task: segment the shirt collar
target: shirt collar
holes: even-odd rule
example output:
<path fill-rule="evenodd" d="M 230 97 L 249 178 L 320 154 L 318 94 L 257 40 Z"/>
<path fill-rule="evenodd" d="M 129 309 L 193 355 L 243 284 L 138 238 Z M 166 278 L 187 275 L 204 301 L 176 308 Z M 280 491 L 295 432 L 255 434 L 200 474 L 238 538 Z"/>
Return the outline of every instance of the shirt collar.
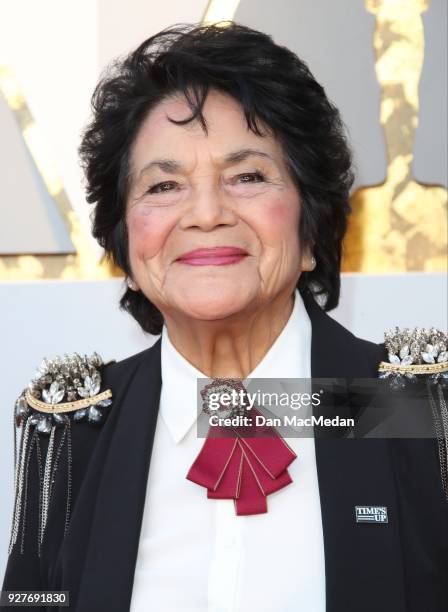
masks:
<path fill-rule="evenodd" d="M 161 339 L 161 361 L 162 383 L 160 406 L 160 413 L 175 443 L 179 443 L 194 424 L 198 416 L 197 401 L 197 378 L 208 378 L 205 374 L 196 368 L 175 348 L 170 339 L 164 324 Z M 242 383 L 246 386 L 251 378 L 310 378 L 311 374 L 310 354 L 311 350 L 311 323 L 299 291 L 295 289 L 293 310 L 285 326 L 261 361 Z"/>

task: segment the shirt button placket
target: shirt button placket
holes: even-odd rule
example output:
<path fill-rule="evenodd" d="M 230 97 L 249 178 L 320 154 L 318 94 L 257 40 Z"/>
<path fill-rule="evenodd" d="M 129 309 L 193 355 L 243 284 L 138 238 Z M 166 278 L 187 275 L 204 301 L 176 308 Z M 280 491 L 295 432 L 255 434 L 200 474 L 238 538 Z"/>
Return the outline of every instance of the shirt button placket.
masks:
<path fill-rule="evenodd" d="M 212 555 L 209 574 L 209 603 L 208 612 L 240 612 L 240 605 L 241 597 L 240 590 L 244 582 L 242 574 L 243 570 L 243 537 L 245 517 L 235 515 L 234 504 L 232 500 L 214 500 L 216 507 L 215 540 Z"/>

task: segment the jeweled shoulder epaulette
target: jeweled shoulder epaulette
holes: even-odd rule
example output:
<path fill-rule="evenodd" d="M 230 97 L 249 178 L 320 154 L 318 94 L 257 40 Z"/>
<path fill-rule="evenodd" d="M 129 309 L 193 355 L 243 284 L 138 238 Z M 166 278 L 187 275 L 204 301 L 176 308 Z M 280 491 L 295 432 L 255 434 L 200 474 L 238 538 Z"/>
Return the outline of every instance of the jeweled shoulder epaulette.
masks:
<path fill-rule="evenodd" d="M 112 403 L 112 391 L 108 389 L 101 391 L 101 370 L 104 360 L 95 352 L 91 355 L 68 354 L 52 359 L 43 359 L 35 375 L 16 401 L 14 413 L 14 459 L 15 497 L 9 554 L 17 543 L 20 532 L 21 552 L 23 553 L 26 518 L 23 509 L 27 497 L 28 477 L 31 456 L 35 451 L 39 477 L 39 505 L 38 548 L 39 556 L 47 519 L 49 506 L 56 473 L 64 450 L 67 455 L 67 484 L 65 488 L 67 496 L 65 526 L 66 531 L 70 517 L 72 452 L 71 433 L 71 424 L 83 421 L 98 425 L 103 422 L 108 408 Z M 17 454 L 17 443 L 16 428 L 21 429 L 19 452 Z M 45 458 L 41 450 L 41 443 L 47 442 Z"/>
<path fill-rule="evenodd" d="M 85 419 L 92 423 L 100 423 L 104 415 L 101 410 L 111 405 L 112 393 L 109 389 L 99 393 L 101 385 L 101 377 L 99 369 L 103 364 L 102 358 L 96 352 L 89 356 L 81 356 L 76 353 L 52 359 L 43 359 L 35 375 L 28 386 L 22 393 L 16 402 L 16 422 L 19 427 L 24 418 L 31 418 L 30 424 L 35 426 L 39 433 L 49 434 L 53 426 L 62 426 L 68 422 L 71 416 L 74 421 L 79 421 Z"/>
<path fill-rule="evenodd" d="M 397 328 L 393 331 L 385 331 L 385 345 L 388 351 L 389 362 L 381 362 L 379 366 L 380 378 L 390 378 L 393 385 L 400 386 L 408 380 L 414 380 L 421 375 L 429 375 L 429 382 L 436 384 L 448 384 L 448 338 L 446 333 L 434 328 L 427 329 L 419 328 L 412 330 L 407 328 L 401 329 Z"/>
<path fill-rule="evenodd" d="M 388 362 L 381 362 L 379 366 L 379 377 L 388 381 L 391 387 L 396 390 L 403 389 L 410 384 L 420 381 L 426 383 L 428 401 L 431 410 L 438 447 L 438 451 L 443 490 L 448 502 L 448 412 L 445 391 L 448 387 L 448 337 L 446 333 L 434 328 L 397 329 L 385 332 L 385 345 L 388 352 Z"/>

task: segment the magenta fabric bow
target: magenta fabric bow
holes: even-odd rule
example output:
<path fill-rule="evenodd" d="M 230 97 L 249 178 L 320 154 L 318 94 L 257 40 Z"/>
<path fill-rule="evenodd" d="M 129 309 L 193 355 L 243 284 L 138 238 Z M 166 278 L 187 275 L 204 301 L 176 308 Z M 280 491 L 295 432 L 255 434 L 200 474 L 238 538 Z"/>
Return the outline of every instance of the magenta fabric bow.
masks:
<path fill-rule="evenodd" d="M 267 496 L 291 483 L 292 478 L 286 469 L 297 456 L 274 427 L 265 425 L 261 426 L 250 425 L 233 427 L 210 426 L 203 446 L 185 478 L 207 489 L 207 497 L 211 499 L 234 499 L 236 515 L 262 514 L 267 512 Z M 241 382 L 237 382 L 233 379 L 217 379 L 200 392 L 204 396 L 217 385 L 222 387 L 223 383 L 235 388 L 245 390 Z M 252 418 L 261 413 L 253 407 L 248 413 Z"/>

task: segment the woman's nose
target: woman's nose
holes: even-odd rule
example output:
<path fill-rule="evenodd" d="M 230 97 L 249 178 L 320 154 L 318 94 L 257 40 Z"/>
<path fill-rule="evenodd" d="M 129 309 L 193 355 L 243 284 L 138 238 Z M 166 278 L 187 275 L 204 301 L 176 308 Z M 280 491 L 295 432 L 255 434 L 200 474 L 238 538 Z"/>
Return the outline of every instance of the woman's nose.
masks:
<path fill-rule="evenodd" d="M 197 189 L 192 193 L 188 209 L 183 215 L 181 221 L 181 226 L 184 230 L 189 227 L 198 227 L 204 231 L 209 231 L 220 225 L 234 225 L 237 221 L 237 216 L 230 203 L 226 197 L 220 192 L 218 187 L 204 190 Z"/>

